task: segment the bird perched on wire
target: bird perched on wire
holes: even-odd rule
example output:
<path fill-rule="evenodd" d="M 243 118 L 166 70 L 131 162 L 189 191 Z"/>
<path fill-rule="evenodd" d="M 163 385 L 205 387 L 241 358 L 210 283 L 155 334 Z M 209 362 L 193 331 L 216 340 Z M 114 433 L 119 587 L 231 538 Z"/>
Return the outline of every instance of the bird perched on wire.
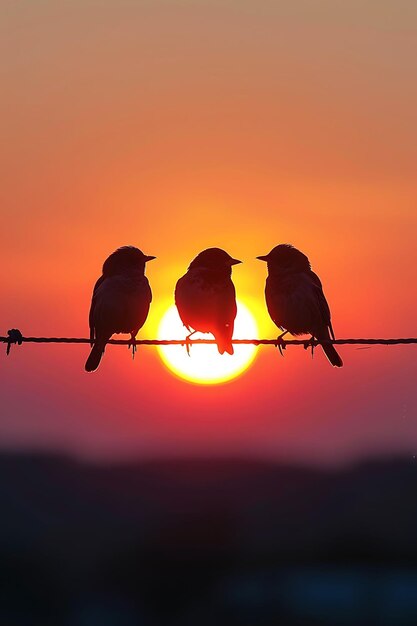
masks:
<path fill-rule="evenodd" d="M 242 262 L 233 258 L 224 250 L 217 248 L 209 248 L 199 253 L 191 263 L 186 274 L 178 280 L 175 290 L 175 301 L 181 320 L 189 332 L 187 342 L 194 332 L 212 333 L 217 343 L 219 353 L 228 352 L 231 356 L 234 352 L 232 342 L 234 323 L 237 312 L 235 288 L 231 278 L 232 266 Z M 185 344 L 189 353 L 189 343 Z"/>
<path fill-rule="evenodd" d="M 311 265 L 307 256 L 289 244 L 282 244 L 275 247 L 266 256 L 258 256 L 257 259 L 264 261 L 268 264 L 268 276 L 266 282 L 265 295 L 268 311 L 275 324 L 283 331 L 278 340 L 288 332 L 294 335 L 309 334 L 318 341 L 334 339 L 330 310 L 323 291 L 320 279 L 311 269 Z M 343 363 L 341 358 L 332 344 L 328 343 L 321 343 L 322 347 L 330 363 L 336 367 L 341 367 Z"/>
<path fill-rule="evenodd" d="M 97 370 L 107 343 L 113 333 L 130 333 L 133 342 L 139 330 L 146 321 L 152 299 L 152 295 L 148 280 L 144 275 L 146 263 L 157 257 L 145 255 L 139 248 L 131 246 L 125 246 L 118 249 L 109 256 L 103 264 L 102 275 L 97 281 L 94 287 L 89 317 L 90 335 L 92 349 L 85 365 L 86 372 Z M 135 346 L 132 342 L 133 355 L 135 351 Z"/>

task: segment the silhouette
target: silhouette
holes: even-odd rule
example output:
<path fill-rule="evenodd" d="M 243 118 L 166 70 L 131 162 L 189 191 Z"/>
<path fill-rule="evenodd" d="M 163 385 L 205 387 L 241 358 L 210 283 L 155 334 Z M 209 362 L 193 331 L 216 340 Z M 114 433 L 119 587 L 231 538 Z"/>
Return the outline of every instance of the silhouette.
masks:
<path fill-rule="evenodd" d="M 0 451 L 0 582 L 1 586 L 0 623 L 5 626 L 134 626 L 224 626 L 371 626 L 409 626 L 417 624 L 416 467 L 407 454 L 397 458 L 370 459 L 330 468 L 236 457 L 161 458 L 101 463 L 29 451 L 22 453 Z"/>
<path fill-rule="evenodd" d="M 131 246 L 125 246 L 118 249 L 109 256 L 104 263 L 101 277 L 97 281 L 94 287 L 89 317 L 90 335 L 92 349 L 85 365 L 86 372 L 97 370 L 107 343 L 113 333 L 130 333 L 133 341 L 146 320 L 152 298 L 151 290 L 147 279 L 144 274 L 146 262 L 157 257 L 147 256 L 138 248 Z M 133 354 L 136 346 L 132 346 Z"/>
<path fill-rule="evenodd" d="M 231 279 L 232 266 L 242 262 L 233 258 L 224 250 L 217 248 L 210 248 L 201 252 L 191 263 L 186 274 L 178 280 L 175 291 L 175 301 L 181 319 L 184 325 L 190 333 L 187 337 L 187 341 L 194 332 L 212 333 L 217 343 L 219 353 L 228 352 L 231 356 L 234 352 L 232 342 L 234 323 L 237 311 L 235 292 L 235 288 Z"/>
<path fill-rule="evenodd" d="M 267 262 L 269 274 L 266 281 L 265 294 L 268 311 L 273 321 L 283 332 L 277 339 L 281 339 L 288 332 L 295 335 L 311 333 L 311 339 L 324 340 L 334 339 L 330 310 L 322 289 L 320 278 L 311 270 L 311 266 L 307 256 L 289 244 L 281 244 L 272 249 L 268 255 L 256 257 L 260 260 Z M 322 347 L 328 359 L 333 366 L 340 367 L 344 364 L 341 358 L 332 344 L 322 343 Z"/>

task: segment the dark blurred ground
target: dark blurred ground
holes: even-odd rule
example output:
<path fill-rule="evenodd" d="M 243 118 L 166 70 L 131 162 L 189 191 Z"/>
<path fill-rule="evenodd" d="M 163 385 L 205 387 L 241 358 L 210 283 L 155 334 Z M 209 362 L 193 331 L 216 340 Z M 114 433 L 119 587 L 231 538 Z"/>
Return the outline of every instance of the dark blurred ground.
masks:
<path fill-rule="evenodd" d="M 410 459 L 374 461 L 335 471 L 238 460 L 182 460 L 97 466 L 52 456 L 4 454 L 0 458 L 0 626 L 142 626 L 271 625 L 397 625 L 417 625 L 417 465 Z"/>

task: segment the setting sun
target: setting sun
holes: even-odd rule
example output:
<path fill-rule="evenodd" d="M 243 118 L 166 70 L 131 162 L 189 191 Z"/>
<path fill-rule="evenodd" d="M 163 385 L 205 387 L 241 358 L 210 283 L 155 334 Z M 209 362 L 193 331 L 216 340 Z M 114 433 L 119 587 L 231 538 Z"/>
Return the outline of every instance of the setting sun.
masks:
<path fill-rule="evenodd" d="M 234 345 L 234 356 L 227 354 L 220 355 L 215 345 L 191 345 L 189 357 L 184 346 L 159 346 L 158 350 L 165 365 L 179 377 L 198 384 L 215 384 L 225 382 L 236 377 L 249 367 L 255 357 L 257 348 L 252 345 Z M 179 317 L 176 307 L 173 305 L 166 311 L 159 325 L 158 334 L 158 339 L 184 339 L 188 334 Z M 258 330 L 254 317 L 247 307 L 238 301 L 237 304 L 238 310 L 235 323 L 234 338 L 258 338 Z M 206 338 L 211 338 L 210 334 L 195 333 L 191 339 Z"/>

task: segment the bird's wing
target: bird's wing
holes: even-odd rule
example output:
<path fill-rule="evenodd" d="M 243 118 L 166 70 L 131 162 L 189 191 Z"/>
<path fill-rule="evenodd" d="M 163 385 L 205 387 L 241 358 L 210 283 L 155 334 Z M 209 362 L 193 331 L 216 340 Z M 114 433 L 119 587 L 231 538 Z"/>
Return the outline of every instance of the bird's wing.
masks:
<path fill-rule="evenodd" d="M 136 333 L 144 324 L 147 318 L 152 300 L 152 293 L 148 279 L 144 275 L 140 281 L 135 281 L 135 285 L 130 293 L 129 308 L 135 318 L 136 317 L 136 322 L 132 329 Z"/>
<path fill-rule="evenodd" d="M 318 276 L 314 272 L 310 271 L 309 276 L 311 283 L 313 287 L 313 291 L 317 302 L 318 312 L 322 322 L 327 326 L 333 339 L 335 338 L 331 322 L 331 315 L 329 306 L 324 294 L 321 282 Z"/>
<path fill-rule="evenodd" d="M 324 294 L 320 280 L 317 275 L 310 271 L 310 280 L 313 287 L 318 308 L 318 314 L 316 317 L 316 325 L 313 327 L 314 331 L 314 335 L 318 340 L 322 339 L 327 341 L 321 345 L 323 350 L 331 364 L 336 367 L 343 367 L 343 361 L 333 345 L 326 342 L 331 338 L 335 341 L 335 337 L 331 322 L 331 318 L 330 309 Z"/>
<path fill-rule="evenodd" d="M 97 290 L 106 278 L 102 276 L 96 281 L 93 291 L 89 315 L 90 340 L 91 346 L 95 339 L 95 331 L 94 314 L 96 299 Z"/>
<path fill-rule="evenodd" d="M 232 340 L 234 329 L 234 323 L 237 311 L 235 288 L 231 279 L 219 290 L 218 299 L 218 317 L 217 328 L 213 332 L 217 342 L 220 354 L 226 351 L 230 354 L 234 353 L 232 342 Z"/>
<path fill-rule="evenodd" d="M 217 286 L 215 294 L 216 294 L 216 314 L 219 325 L 222 326 L 231 327 L 233 333 L 233 326 L 237 311 L 235 287 L 231 279 L 230 279 Z"/>
<path fill-rule="evenodd" d="M 314 309 L 314 300 L 312 308 L 309 302 L 311 298 L 311 285 L 305 278 L 304 274 L 287 273 L 279 276 L 269 275 L 266 282 L 265 293 L 266 302 L 268 311 L 272 320 L 279 328 L 287 330 L 293 334 L 299 334 L 308 333 L 311 321 L 311 308 Z"/>
<path fill-rule="evenodd" d="M 204 332 L 213 332 L 216 328 L 231 327 L 233 333 L 233 324 L 236 314 L 235 289 L 231 279 L 216 281 L 210 280 L 210 273 L 201 268 L 197 268 L 188 271 L 183 277 L 178 280 L 175 291 L 175 300 L 181 319 L 185 326 Z"/>
<path fill-rule="evenodd" d="M 148 314 L 152 296 L 148 280 L 144 276 L 138 277 L 117 275 L 105 278 L 97 287 L 94 298 L 94 307 L 92 315 L 95 334 L 108 338 L 114 333 L 124 332 L 128 333 L 139 330 L 146 320 Z"/>

